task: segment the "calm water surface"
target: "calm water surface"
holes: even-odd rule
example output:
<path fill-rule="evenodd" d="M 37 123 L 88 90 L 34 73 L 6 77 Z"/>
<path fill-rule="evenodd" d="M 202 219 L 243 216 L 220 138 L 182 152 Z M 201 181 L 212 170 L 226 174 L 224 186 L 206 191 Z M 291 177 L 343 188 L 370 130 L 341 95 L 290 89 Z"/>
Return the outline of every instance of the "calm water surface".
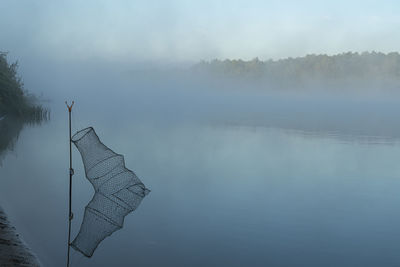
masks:
<path fill-rule="evenodd" d="M 92 125 L 103 142 L 117 152 L 125 155 L 126 166 L 134 171 L 151 191 L 136 211 L 126 217 L 124 228 L 102 242 L 90 260 L 72 250 L 72 266 L 400 266 L 400 167 L 398 163 L 400 144 L 395 137 L 367 137 L 346 132 L 305 130 L 301 127 L 291 130 L 287 127 L 261 126 L 244 123 L 241 116 L 219 121 L 206 112 L 199 118 L 182 108 L 168 109 L 153 109 L 145 117 L 140 111 L 151 105 L 140 100 L 128 107 L 116 105 L 107 106 L 105 99 L 100 104 L 76 101 L 73 119 L 74 131 Z M 64 266 L 66 254 L 68 191 L 68 146 L 67 113 L 61 98 L 52 102 L 52 120 L 39 127 L 24 127 L 14 150 L 7 154 L 0 169 L 0 201 L 24 239 L 38 256 L 45 266 Z M 93 189 L 84 177 L 83 166 L 78 152 L 74 150 L 73 208 L 75 216 L 73 223 L 73 237 L 78 231 L 85 206 L 92 197 Z M 318 125 L 300 118 L 296 125 Z M 279 121 L 288 118 L 276 115 Z"/>

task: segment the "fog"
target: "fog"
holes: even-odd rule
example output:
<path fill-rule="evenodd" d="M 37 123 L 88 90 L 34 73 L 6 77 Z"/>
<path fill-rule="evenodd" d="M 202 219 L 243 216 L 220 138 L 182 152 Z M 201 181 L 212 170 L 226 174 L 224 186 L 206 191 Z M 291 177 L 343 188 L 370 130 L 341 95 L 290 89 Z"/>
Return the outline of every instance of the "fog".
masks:
<path fill-rule="evenodd" d="M 0 3 L 0 51 L 6 51 L 10 62 L 19 61 L 18 71 L 26 91 L 39 97 L 41 104 L 50 110 L 50 120 L 40 125 L 12 124 L 10 118 L 0 121 L 0 203 L 21 235 L 46 267 L 65 265 L 67 222 L 68 184 L 68 114 L 64 101 L 75 101 L 72 114 L 72 132 L 92 125 L 105 144 L 125 157 L 126 166 L 134 171 L 151 192 L 135 212 L 127 216 L 124 227 L 103 241 L 91 260 L 73 250 L 71 257 L 73 266 L 322 266 L 400 266 L 397 235 L 400 219 L 398 211 L 399 166 L 397 160 L 400 150 L 398 63 L 395 52 L 382 65 L 371 64 L 371 70 L 381 71 L 383 76 L 361 73 L 355 82 L 342 83 L 341 77 L 319 80 L 306 86 L 294 78 L 258 79 L 254 76 L 226 75 L 196 71 L 195 65 L 202 60 L 225 59 L 263 60 L 300 57 L 310 54 L 335 54 L 351 51 L 395 51 L 400 45 L 399 5 L 392 1 L 279 1 L 204 1 L 196 3 L 181 1 L 48 1 L 5 1 Z M 74 181 L 73 186 L 73 236 L 78 232 L 84 209 L 93 194 L 93 189 L 86 179 L 79 153 L 73 148 Z M 314 74 L 301 66 L 298 76 L 314 81 Z M 382 82 L 388 72 L 395 81 L 391 83 Z"/>
<path fill-rule="evenodd" d="M 191 73 L 190 68 L 201 60 L 224 59 L 251 59 L 257 57 L 263 60 L 304 56 L 308 54 L 334 54 L 349 51 L 396 51 L 400 43 L 398 8 L 391 0 L 378 5 L 373 1 L 326 1 L 322 3 L 312 0 L 299 3 L 295 1 L 274 2 L 264 1 L 246 2 L 206 1 L 190 4 L 178 0 L 162 2 L 152 1 L 145 2 L 119 1 L 112 3 L 105 1 L 70 1 L 63 3 L 42 0 L 38 1 L 2 1 L 1 7 L 4 12 L 0 18 L 0 51 L 7 51 L 9 60 L 19 62 L 19 72 L 28 91 L 50 101 L 54 112 L 68 99 L 74 99 L 82 110 L 81 115 L 118 104 L 116 110 L 109 108 L 109 114 L 133 112 L 136 119 L 157 115 L 159 120 L 166 122 L 180 117 L 190 120 L 215 120 L 257 126 L 274 126 L 304 130 L 344 131 L 349 134 L 384 135 L 389 133 L 391 122 L 376 128 L 369 126 L 389 120 L 396 104 L 391 92 L 373 92 L 374 88 L 356 85 L 348 90 L 327 90 L 323 81 L 305 92 L 299 92 L 296 84 L 288 91 L 266 81 L 261 85 L 254 85 L 252 81 L 221 80 L 215 81 L 213 77 L 201 76 Z M 297 119 L 289 119 L 293 113 L 304 118 L 304 125 L 296 124 Z M 273 92 L 267 88 L 279 89 Z M 326 116 L 333 118 L 327 122 Z M 283 105 L 278 104 L 284 98 Z"/>
<path fill-rule="evenodd" d="M 348 136 L 392 138 L 400 136 L 400 130 L 396 123 L 398 99 L 398 93 L 392 90 L 376 89 L 372 87 L 326 88 L 320 85 L 306 88 L 282 88 L 270 82 L 257 83 L 250 81 L 239 81 L 227 78 L 217 78 L 191 71 L 191 66 L 151 67 L 144 69 L 137 66 L 114 64 L 107 62 L 85 62 L 85 64 L 55 64 L 43 63 L 41 68 L 20 67 L 26 89 L 35 88 L 35 92 L 42 97 L 45 106 L 51 107 L 51 113 L 65 113 L 64 100 L 76 101 L 74 117 L 89 124 L 93 120 L 102 120 L 96 115 L 101 111 L 102 117 L 117 118 L 129 114 L 131 121 L 159 124 L 178 123 L 182 121 L 194 123 L 220 124 L 250 127 L 276 127 L 291 130 Z M 114 123 L 125 123 L 117 119 Z"/>
<path fill-rule="evenodd" d="M 0 34 L 1 50 L 11 52 L 11 57 L 21 60 L 25 65 L 40 60 L 54 58 L 60 61 L 98 59 L 129 63 L 157 63 L 196 62 L 202 60 L 233 58 L 251 59 L 255 57 L 266 60 L 302 56 L 310 53 L 325 54 L 335 54 L 347 51 L 370 51 L 375 50 L 385 52 L 396 51 L 400 42 L 399 28 L 400 21 L 398 17 L 399 8 L 395 0 L 377 1 L 321 1 L 309 0 L 300 2 L 291 0 L 278 2 L 274 1 L 204 1 L 196 3 L 178 0 L 166 1 L 134 1 L 120 0 L 112 3 L 106 0 L 96 1 L 71 1 L 60 3 L 47 0 L 32 1 L 26 0 L 18 1 L 6 0 L 1 2 Z"/>

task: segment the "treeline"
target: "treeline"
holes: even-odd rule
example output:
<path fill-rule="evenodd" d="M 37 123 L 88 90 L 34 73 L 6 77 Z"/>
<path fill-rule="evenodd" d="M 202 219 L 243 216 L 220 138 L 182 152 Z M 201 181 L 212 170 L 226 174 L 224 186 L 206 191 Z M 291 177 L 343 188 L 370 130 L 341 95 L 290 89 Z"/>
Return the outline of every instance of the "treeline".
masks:
<path fill-rule="evenodd" d="M 396 52 L 389 53 L 371 52 L 357 53 L 349 52 L 331 56 L 325 55 L 308 55 L 304 57 L 262 61 L 257 58 L 249 61 L 240 60 L 214 60 L 208 62 L 204 61 L 193 66 L 194 72 L 210 75 L 221 78 L 253 80 L 276 85 L 315 85 L 360 84 L 375 86 L 381 86 L 400 87 L 400 54 Z"/>
<path fill-rule="evenodd" d="M 43 118 L 47 118 L 49 114 L 47 110 L 37 103 L 36 99 L 33 95 L 29 95 L 25 90 L 21 79 L 17 73 L 18 64 L 14 63 L 10 64 L 7 60 L 7 53 L 0 52 L 0 117 L 4 116 L 4 115 L 22 118 L 32 120 L 40 120 Z"/>

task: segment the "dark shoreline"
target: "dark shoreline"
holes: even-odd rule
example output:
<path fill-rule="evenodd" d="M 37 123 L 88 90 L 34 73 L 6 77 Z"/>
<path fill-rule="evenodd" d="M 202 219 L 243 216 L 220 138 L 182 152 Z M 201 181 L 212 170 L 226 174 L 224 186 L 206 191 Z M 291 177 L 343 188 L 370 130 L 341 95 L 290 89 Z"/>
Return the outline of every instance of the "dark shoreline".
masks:
<path fill-rule="evenodd" d="M 3 210 L 0 207 L 0 265 L 5 267 L 10 266 L 29 266 L 36 267 L 41 265 L 38 259 L 32 252 L 24 242 L 16 230 L 11 224 Z"/>

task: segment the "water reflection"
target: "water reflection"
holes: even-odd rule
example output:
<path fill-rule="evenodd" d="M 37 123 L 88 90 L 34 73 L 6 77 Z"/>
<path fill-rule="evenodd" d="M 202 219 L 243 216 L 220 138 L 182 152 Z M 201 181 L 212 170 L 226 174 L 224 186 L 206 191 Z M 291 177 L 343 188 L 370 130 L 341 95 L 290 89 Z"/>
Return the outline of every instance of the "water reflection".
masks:
<path fill-rule="evenodd" d="M 18 120 L 13 119 L 8 117 L 3 117 L 3 118 L 0 122 L 0 134 L 1 132 L 0 139 L 0 165 L 6 153 L 6 152 L 12 150 L 13 150 L 14 146 L 23 127 L 23 122 Z"/>
<path fill-rule="evenodd" d="M 290 135 L 296 135 L 311 139 L 316 138 L 323 138 L 333 139 L 340 143 L 355 143 L 369 145 L 394 145 L 400 142 L 400 132 L 398 136 L 395 132 L 393 132 L 387 135 L 367 135 L 368 132 L 358 133 L 358 134 L 353 130 L 343 130 L 331 131 L 327 129 L 320 128 L 308 129 L 304 127 L 291 128 L 295 125 L 289 125 L 286 127 L 279 127 L 273 126 L 268 123 L 263 124 L 229 123 L 223 123 L 224 127 L 228 128 L 240 130 L 257 131 L 266 131 L 269 129 L 278 129 L 283 132 Z M 217 127 L 217 124 L 213 124 Z"/>
<path fill-rule="evenodd" d="M 179 114 L 172 105 L 168 112 L 155 112 L 151 106 L 144 108 L 140 97 L 133 98 L 137 103 L 135 113 L 130 106 L 114 105 L 103 111 L 92 106 L 76 105 L 76 123 L 80 120 L 83 125 L 75 125 L 78 129 L 90 122 L 101 134 L 102 140 L 114 150 L 126 155 L 126 165 L 132 168 L 154 192 L 135 212 L 126 217 L 124 230 L 116 232 L 100 245 L 93 258 L 87 259 L 74 251 L 71 259 L 74 266 L 146 266 L 320 266 L 327 262 L 334 266 L 398 266 L 400 261 L 397 251 L 400 200 L 398 194 L 400 169 L 397 160 L 400 150 L 397 142 L 382 145 L 368 138 L 366 142 L 345 141 L 346 127 L 339 131 L 318 129 L 318 123 L 311 123 L 292 115 L 291 123 L 280 126 L 267 119 L 275 117 L 268 112 L 263 113 L 263 123 L 243 123 L 239 120 L 231 124 L 219 113 L 213 113 L 220 123 L 210 119 L 209 114 Z M 27 127 L 20 134 L 20 146 L 16 146 L 18 158 L 8 157 L 1 171 L 0 203 L 13 213 L 18 229 L 46 266 L 61 266 L 65 264 L 66 231 L 67 227 L 66 215 L 68 199 L 68 137 L 66 111 L 62 109 L 43 128 Z M 74 220 L 72 233 L 77 233 L 84 214 L 83 210 L 93 194 L 93 188 L 86 180 L 79 154 L 76 150 L 73 157 L 75 169 L 73 199 Z M 241 109 L 238 113 L 247 118 L 255 117 Z M 282 114 L 288 114 L 286 107 L 282 107 Z M 114 114 L 120 114 L 117 121 Z M 360 136 L 353 132 L 355 139 Z"/>
<path fill-rule="evenodd" d="M 36 113 L 29 117 L 21 118 L 10 116 L 3 116 L 0 119 L 0 166 L 5 156 L 8 151 L 12 151 L 25 124 L 26 125 L 39 125 L 46 121 L 50 120 L 50 113 L 46 110 L 42 110 L 38 113 Z"/>

